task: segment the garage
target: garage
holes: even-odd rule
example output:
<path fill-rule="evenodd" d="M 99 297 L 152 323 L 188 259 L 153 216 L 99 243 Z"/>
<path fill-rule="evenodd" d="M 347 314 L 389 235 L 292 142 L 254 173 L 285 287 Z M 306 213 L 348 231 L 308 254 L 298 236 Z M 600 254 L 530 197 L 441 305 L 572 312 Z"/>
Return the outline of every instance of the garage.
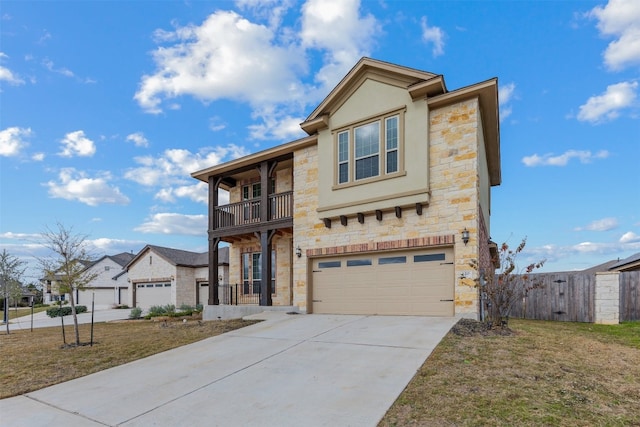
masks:
<path fill-rule="evenodd" d="M 90 310 L 93 299 L 96 309 L 110 308 L 114 304 L 115 290 L 114 288 L 88 288 L 84 290 L 78 291 L 76 304 L 85 305 Z"/>
<path fill-rule="evenodd" d="M 313 259 L 312 286 L 312 309 L 313 313 L 338 314 L 422 315 L 435 316 L 454 316 L 454 261 L 452 248 L 439 248 L 437 249 L 367 253 Z"/>
<path fill-rule="evenodd" d="M 136 306 L 145 309 L 147 309 L 152 306 L 162 306 L 170 304 L 172 300 L 171 295 L 171 283 L 140 283 L 136 285 L 136 293 L 135 300 Z"/>

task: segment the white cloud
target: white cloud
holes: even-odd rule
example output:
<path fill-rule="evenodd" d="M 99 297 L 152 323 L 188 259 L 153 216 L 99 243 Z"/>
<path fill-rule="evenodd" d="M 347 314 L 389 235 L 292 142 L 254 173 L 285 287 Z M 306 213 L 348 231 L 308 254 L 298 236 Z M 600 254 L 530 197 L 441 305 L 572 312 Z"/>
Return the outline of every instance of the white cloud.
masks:
<path fill-rule="evenodd" d="M 0 65 L 0 81 L 5 81 L 12 85 L 19 85 L 24 84 L 24 80 L 17 75 L 13 73 L 10 69 Z M 8 58 L 8 56 L 2 52 L 0 52 L 0 61 L 2 61 L 6 58 Z"/>
<path fill-rule="evenodd" d="M 191 173 L 220 163 L 224 160 L 230 160 L 247 155 L 245 148 L 231 144 L 225 147 L 204 150 L 198 153 L 193 153 L 185 149 L 169 149 L 164 151 L 160 157 L 144 156 L 134 158 L 135 162 L 142 166 L 125 171 L 125 178 L 146 186 L 163 186 L 181 183 L 192 182 Z"/>
<path fill-rule="evenodd" d="M 48 70 L 55 73 L 60 74 L 66 77 L 74 77 L 74 73 L 68 69 L 64 67 L 56 68 L 54 64 L 50 59 L 47 58 L 42 61 L 43 66 Z"/>
<path fill-rule="evenodd" d="M 226 124 L 224 122 L 220 117 L 216 116 L 209 118 L 209 129 L 215 132 L 220 131 L 226 128 Z"/>
<path fill-rule="evenodd" d="M 616 218 L 610 217 L 594 221 L 590 223 L 584 227 L 576 227 L 575 230 L 578 231 L 586 230 L 591 231 L 608 231 L 614 229 L 618 227 L 618 222 Z"/>
<path fill-rule="evenodd" d="M 360 57 L 368 55 L 374 36 L 380 29 L 373 15 L 361 16 L 359 12 L 360 4 L 359 0 L 309 0 L 301 6 L 300 31 L 282 26 L 282 19 L 293 4 L 290 0 L 284 3 L 273 0 L 240 0 L 235 3 L 241 9 L 252 13 L 267 24 L 255 22 L 233 11 L 215 11 L 200 25 L 174 26 L 173 31 L 155 30 L 155 39 L 160 46 L 152 52 L 156 71 L 142 77 L 134 98 L 145 111 L 156 114 L 175 105 L 175 99 L 181 96 L 191 96 L 206 103 L 226 98 L 248 103 L 253 110 L 252 118 L 258 122 L 250 131 L 252 137 L 262 139 L 289 138 L 301 135 L 299 126 L 291 127 L 290 122 L 303 114 L 307 105 L 315 103 L 327 94 L 353 66 Z M 323 64 L 313 78 L 315 84 L 305 84 L 303 80 L 309 71 L 307 56 L 309 50 L 319 51 L 323 56 Z M 220 131 L 220 120 L 212 124 L 212 129 Z M 277 114 L 265 114 L 276 110 Z"/>
<path fill-rule="evenodd" d="M 35 153 L 31 156 L 32 160 L 39 162 L 44 160 L 46 156 L 45 157 L 45 153 L 40 152 L 36 152 L 38 153 Z"/>
<path fill-rule="evenodd" d="M 135 98 L 143 109 L 151 113 L 161 113 L 163 100 L 189 95 L 206 102 L 227 98 L 241 100 L 257 105 L 267 102 L 282 102 L 301 97 L 295 73 L 305 69 L 304 57 L 294 45 L 277 45 L 274 31 L 263 25 L 253 23 L 234 12 L 228 11 L 217 11 L 209 16 L 200 26 L 192 25 L 181 27 L 177 26 L 173 32 L 163 32 L 163 40 L 176 41 L 172 46 L 160 47 L 152 53 L 157 70 L 154 74 L 143 76 Z"/>
<path fill-rule="evenodd" d="M 315 75 L 315 80 L 320 85 L 316 90 L 316 94 L 326 95 L 354 65 L 363 56 L 368 56 L 376 34 L 380 33 L 380 26 L 373 15 L 361 16 L 359 12 L 360 6 L 360 0 L 309 0 L 302 6 L 302 27 L 300 35 L 302 46 L 308 49 L 316 49 L 326 52 L 323 59 L 324 64 Z M 317 98 L 312 93 L 311 98 Z"/>
<path fill-rule="evenodd" d="M 72 157 L 76 156 L 85 157 L 90 157 L 94 155 L 97 150 L 93 141 L 87 138 L 82 130 L 67 133 L 61 142 L 62 150 L 58 154 L 63 157 Z"/>
<path fill-rule="evenodd" d="M 500 85 L 498 93 L 500 109 L 500 120 L 501 122 L 512 114 L 512 106 L 508 104 L 515 96 L 515 91 L 516 85 L 512 82 L 501 86 Z"/>
<path fill-rule="evenodd" d="M 294 1 L 290 0 L 236 0 L 235 3 L 241 10 L 248 10 L 254 13 L 255 16 L 267 20 L 270 28 L 276 28 L 280 26 L 284 16 L 290 8 L 294 5 Z"/>
<path fill-rule="evenodd" d="M 142 147 L 147 147 L 149 146 L 149 142 L 146 138 L 142 132 L 138 132 L 130 134 L 126 137 L 126 141 L 134 142 L 135 146 Z"/>
<path fill-rule="evenodd" d="M 598 20 L 597 26 L 603 36 L 609 36 L 617 38 L 609 44 L 603 55 L 605 63 L 610 70 L 620 70 L 632 64 L 640 64 L 640 2 L 636 0 L 610 0 L 605 7 L 597 6 L 590 11 L 588 15 Z"/>
<path fill-rule="evenodd" d="M 67 168 L 60 171 L 57 182 L 49 181 L 45 185 L 49 190 L 49 195 L 53 198 L 60 198 L 68 200 L 74 200 L 92 206 L 97 206 L 103 204 L 114 204 L 125 205 L 129 203 L 129 199 L 121 193 L 118 187 L 110 186 L 109 182 L 111 179 L 110 173 L 106 172 L 94 178 L 87 177 L 85 173 L 71 168 Z"/>
<path fill-rule="evenodd" d="M 28 138 L 33 134 L 30 128 L 10 127 L 0 131 L 0 156 L 9 157 L 20 155 L 21 150 L 28 146 L 27 138 Z"/>
<path fill-rule="evenodd" d="M 435 26 L 429 27 L 427 21 L 427 17 L 423 16 L 421 19 L 422 40 L 428 43 L 433 43 L 432 54 L 434 58 L 443 54 L 444 54 L 444 41 L 445 35 L 444 31 L 440 28 Z"/>
<path fill-rule="evenodd" d="M 174 213 L 159 213 L 154 215 L 134 230 L 144 233 L 169 234 L 176 234 L 200 236 L 206 234 L 208 226 L 208 219 L 206 215 L 186 215 Z"/>
<path fill-rule="evenodd" d="M 198 184 L 172 187 L 162 189 L 153 197 L 164 202 L 172 203 L 176 201 L 176 198 L 186 198 L 198 203 L 208 204 L 208 184 L 201 182 L 196 183 Z"/>
<path fill-rule="evenodd" d="M 602 150 L 596 153 L 592 153 L 591 151 L 579 150 L 570 150 L 560 155 L 554 156 L 552 153 L 543 155 L 534 154 L 523 158 L 522 161 L 527 167 L 544 166 L 566 166 L 572 158 L 577 158 L 582 164 L 586 164 L 596 159 L 603 159 L 609 157 L 609 152 L 605 150 Z"/>
<path fill-rule="evenodd" d="M 623 244 L 634 243 L 640 243 L 640 235 L 638 235 L 633 232 L 629 231 L 621 236 L 619 242 Z"/>
<path fill-rule="evenodd" d="M 578 114 L 577 119 L 581 121 L 588 121 L 594 123 L 617 118 L 620 114 L 620 110 L 632 106 L 637 96 L 636 91 L 639 82 L 622 82 L 608 86 L 606 91 L 602 95 L 590 97 L 584 105 L 580 106 L 580 110 Z"/>

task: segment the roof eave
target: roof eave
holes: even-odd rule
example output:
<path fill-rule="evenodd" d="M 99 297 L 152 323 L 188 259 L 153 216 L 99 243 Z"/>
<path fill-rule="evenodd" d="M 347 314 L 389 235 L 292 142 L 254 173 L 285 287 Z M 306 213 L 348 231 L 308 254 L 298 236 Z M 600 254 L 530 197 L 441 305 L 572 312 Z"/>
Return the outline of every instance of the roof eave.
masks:
<path fill-rule="evenodd" d="M 468 99 L 476 98 L 479 99 L 484 135 L 490 183 L 493 187 L 501 184 L 500 138 L 499 110 L 498 95 L 498 82 L 497 77 L 489 80 L 462 88 L 434 97 L 428 98 L 427 103 L 431 109 L 443 107 Z"/>

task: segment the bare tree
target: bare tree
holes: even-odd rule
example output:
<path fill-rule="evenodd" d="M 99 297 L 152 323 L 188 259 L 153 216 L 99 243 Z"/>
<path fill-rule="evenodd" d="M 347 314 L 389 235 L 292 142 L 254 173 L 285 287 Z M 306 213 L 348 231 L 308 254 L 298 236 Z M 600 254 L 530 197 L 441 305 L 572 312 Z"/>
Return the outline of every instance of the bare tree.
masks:
<path fill-rule="evenodd" d="M 72 227 L 67 227 L 58 222 L 55 230 L 47 227 L 42 236 L 45 246 L 53 252 L 53 257 L 40 260 L 47 280 L 54 282 L 61 294 L 68 293 L 74 323 L 75 341 L 76 345 L 80 345 L 80 341 L 75 298 L 75 291 L 84 289 L 98 275 L 87 270 L 94 257 L 89 253 L 86 236 L 74 233 Z"/>
<path fill-rule="evenodd" d="M 11 296 L 15 296 L 16 292 L 16 288 L 20 289 L 20 295 L 21 293 L 20 278 L 24 273 L 26 269 L 24 266 L 25 262 L 7 253 L 6 249 L 3 249 L 2 253 L 0 253 L 0 283 L 3 299 L 4 297 L 4 320 L 6 324 L 6 331 L 8 335 L 10 333 L 8 320 L 9 300 Z"/>
<path fill-rule="evenodd" d="M 542 287 L 542 282 L 534 278 L 531 274 L 544 265 L 545 260 L 529 264 L 523 268 L 518 267 L 517 259 L 527 245 L 525 237 L 514 250 L 506 243 L 502 243 L 497 252 L 496 259 L 492 260 L 495 265 L 499 265 L 498 271 L 493 275 L 482 276 L 477 279 L 477 283 L 480 287 L 483 294 L 488 302 L 487 307 L 487 322 L 492 326 L 498 326 L 507 327 L 511 311 L 516 301 L 520 300 L 531 290 Z M 472 260 L 471 266 L 479 270 L 477 262 Z"/>

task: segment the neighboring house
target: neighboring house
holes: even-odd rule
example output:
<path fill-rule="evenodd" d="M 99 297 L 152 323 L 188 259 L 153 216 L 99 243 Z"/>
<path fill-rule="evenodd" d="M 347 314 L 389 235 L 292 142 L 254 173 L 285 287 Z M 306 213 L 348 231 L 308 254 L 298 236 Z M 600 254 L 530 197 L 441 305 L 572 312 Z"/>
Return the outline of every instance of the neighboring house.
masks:
<path fill-rule="evenodd" d="M 216 283 L 221 241 L 229 243 L 229 282 L 241 284 L 242 293 L 260 294 L 260 305 L 295 306 L 302 311 L 317 313 L 463 316 L 478 315 L 478 289 L 473 286 L 478 273 L 469 266 L 472 260 L 479 262 L 480 274 L 492 274 L 496 270 L 491 261 L 496 246 L 490 240 L 491 187 L 501 184 L 500 147 L 497 78 L 448 92 L 442 76 L 363 57 L 301 125 L 307 137 L 192 173 L 193 177 L 209 184 L 209 278 Z M 229 191 L 229 204 L 219 205 L 218 190 Z M 216 286 L 210 288 L 210 300 L 215 304 L 221 303 Z M 172 274 L 162 272 L 167 284 Z"/>
<path fill-rule="evenodd" d="M 618 271 L 622 272 L 633 271 L 640 271 L 640 252 L 635 254 L 634 254 L 623 260 L 619 260 L 614 264 L 607 269 L 610 271 Z"/>
<path fill-rule="evenodd" d="M 76 290 L 75 297 L 76 304 L 87 306 L 90 310 L 93 301 L 96 309 L 102 309 L 109 308 L 115 305 L 129 305 L 127 274 L 122 269 L 134 258 L 133 254 L 124 252 L 116 255 L 106 255 L 94 262 L 87 262 L 85 270 L 86 274 L 96 276 L 93 280 L 85 286 L 83 290 Z M 61 299 L 64 301 L 70 299 L 68 293 L 61 295 L 55 280 L 45 286 L 45 303 L 49 303 L 57 301 Z"/>
<path fill-rule="evenodd" d="M 110 256 L 104 256 L 89 266 L 86 271 L 97 276 L 84 289 L 76 293 L 76 303 L 87 306 L 90 310 L 93 301 L 95 305 L 95 309 L 101 309 L 110 308 L 116 305 L 129 305 L 129 297 L 127 275 L 123 269 L 134 257 L 133 253 L 124 252 L 119 254 Z"/>
<path fill-rule="evenodd" d="M 55 303 L 61 301 L 69 301 L 69 294 L 60 291 L 60 283 L 62 275 L 57 272 L 51 278 L 45 278 L 39 279 L 43 285 L 43 303 L 48 304 Z M 91 266 L 93 262 L 84 260 L 78 261 L 83 265 L 85 269 Z"/>
<path fill-rule="evenodd" d="M 147 309 L 152 306 L 172 304 L 179 308 L 183 304 L 193 306 L 200 304 L 206 305 L 208 297 L 209 269 L 209 258 L 207 252 L 199 253 L 151 245 L 147 245 L 125 266 L 130 284 L 129 291 L 129 300 L 132 306 Z M 218 267 L 215 276 L 218 283 L 228 283 L 229 275 L 228 248 L 219 248 L 220 257 L 217 263 Z"/>

